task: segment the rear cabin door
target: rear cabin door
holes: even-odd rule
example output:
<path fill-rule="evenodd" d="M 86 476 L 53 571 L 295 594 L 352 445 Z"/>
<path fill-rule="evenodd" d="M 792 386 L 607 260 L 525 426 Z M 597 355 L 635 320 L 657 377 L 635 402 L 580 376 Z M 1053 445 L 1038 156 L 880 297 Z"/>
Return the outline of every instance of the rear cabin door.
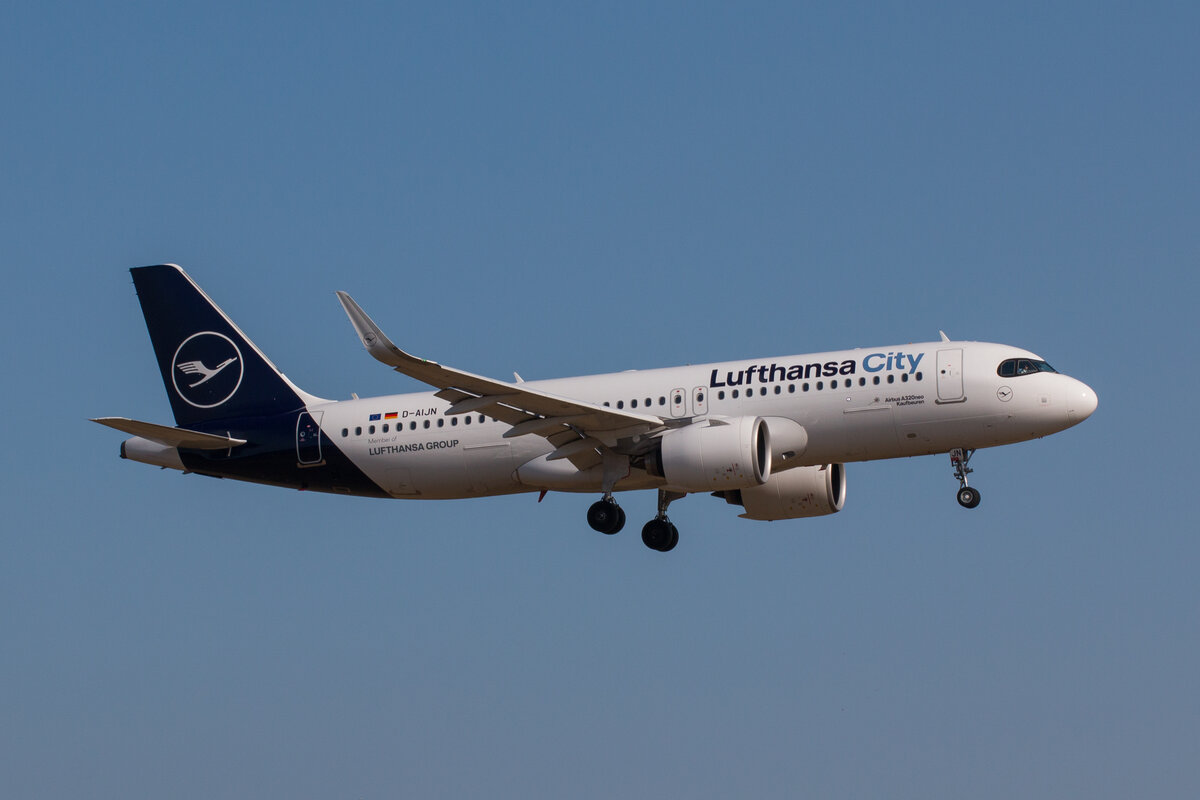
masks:
<path fill-rule="evenodd" d="M 296 437 L 297 460 L 301 466 L 310 465 L 316 465 L 322 463 L 320 421 L 323 413 L 319 411 L 312 414 L 305 412 L 300 412 L 297 422 Z"/>
<path fill-rule="evenodd" d="M 964 394 L 962 363 L 962 349 L 948 349 L 937 351 L 937 389 L 939 402 L 945 403 L 960 402 L 965 399 Z"/>

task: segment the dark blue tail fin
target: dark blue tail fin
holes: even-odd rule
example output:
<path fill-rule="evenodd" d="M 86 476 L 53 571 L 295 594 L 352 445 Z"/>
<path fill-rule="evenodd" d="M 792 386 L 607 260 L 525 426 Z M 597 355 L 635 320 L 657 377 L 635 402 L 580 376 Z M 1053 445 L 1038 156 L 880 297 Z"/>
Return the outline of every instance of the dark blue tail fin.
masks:
<path fill-rule="evenodd" d="M 305 408 L 304 394 L 287 379 L 180 267 L 171 264 L 130 269 L 177 424 L 185 427 L 218 420 L 284 413 Z"/>

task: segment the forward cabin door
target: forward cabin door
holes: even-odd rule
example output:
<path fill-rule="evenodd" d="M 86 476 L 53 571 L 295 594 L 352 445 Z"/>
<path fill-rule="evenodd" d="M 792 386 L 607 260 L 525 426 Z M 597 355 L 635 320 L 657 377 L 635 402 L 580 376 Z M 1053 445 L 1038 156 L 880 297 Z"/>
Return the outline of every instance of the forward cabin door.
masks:
<path fill-rule="evenodd" d="M 961 402 L 965 400 L 963 380 L 962 349 L 937 350 L 937 382 L 938 402 L 943 403 Z"/>

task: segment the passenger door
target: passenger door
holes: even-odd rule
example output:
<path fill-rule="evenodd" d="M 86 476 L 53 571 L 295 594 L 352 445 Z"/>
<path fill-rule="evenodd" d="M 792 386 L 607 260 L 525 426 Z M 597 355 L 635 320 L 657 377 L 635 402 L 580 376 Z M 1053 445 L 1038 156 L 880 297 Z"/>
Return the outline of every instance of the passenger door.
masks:
<path fill-rule="evenodd" d="M 944 403 L 961 402 L 965 400 L 963 378 L 962 349 L 949 349 L 937 351 L 937 381 L 938 403 Z"/>
<path fill-rule="evenodd" d="M 314 466 L 322 463 L 320 422 L 323 412 L 318 411 L 313 414 L 306 412 L 301 412 L 298 417 L 296 431 L 296 441 L 297 461 L 300 466 Z"/>

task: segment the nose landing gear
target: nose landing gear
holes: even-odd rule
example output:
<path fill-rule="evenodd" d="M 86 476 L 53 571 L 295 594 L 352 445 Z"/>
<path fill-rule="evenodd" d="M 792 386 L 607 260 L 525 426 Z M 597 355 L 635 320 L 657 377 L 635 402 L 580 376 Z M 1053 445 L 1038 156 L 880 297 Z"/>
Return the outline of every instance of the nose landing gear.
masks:
<path fill-rule="evenodd" d="M 970 449 L 957 448 L 950 451 L 951 464 L 954 470 L 954 477 L 959 480 L 960 487 L 957 493 L 957 502 L 965 508 L 972 509 L 979 505 L 981 498 L 980 492 L 976 489 L 968 486 L 967 477 L 973 470 L 968 467 L 968 462 L 976 450 Z"/>

